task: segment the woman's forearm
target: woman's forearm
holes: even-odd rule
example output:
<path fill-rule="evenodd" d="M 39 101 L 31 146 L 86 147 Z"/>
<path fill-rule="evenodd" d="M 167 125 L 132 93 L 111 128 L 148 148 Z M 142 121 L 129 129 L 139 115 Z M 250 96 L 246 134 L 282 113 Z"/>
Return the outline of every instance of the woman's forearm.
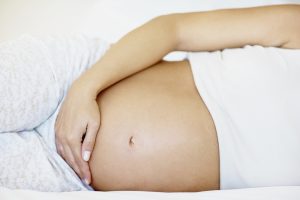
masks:
<path fill-rule="evenodd" d="M 102 90 L 118 81 L 147 67 L 154 64 L 159 61 L 168 53 L 174 50 L 178 42 L 175 20 L 171 17 L 162 17 L 164 16 L 156 18 L 136 29 L 132 31 L 111 47 L 103 57 L 89 70 L 81 77 L 84 81 L 87 87 L 94 95 L 96 95 Z"/>
<path fill-rule="evenodd" d="M 300 18 L 300 5 L 284 5 L 282 6 L 271 6 L 240 9 L 233 9 L 204 12 L 179 14 L 175 14 L 158 17 L 131 32 L 125 36 L 119 41 L 103 56 L 101 60 L 97 63 L 80 78 L 81 83 L 89 93 L 95 96 L 102 90 L 120 80 L 128 76 L 144 69 L 161 60 L 165 55 L 174 50 L 191 51 L 209 51 L 227 48 L 241 47 L 247 44 L 256 44 L 264 46 L 274 46 L 292 48 L 300 47 L 298 36 L 300 33 L 300 23 L 296 19 Z"/>

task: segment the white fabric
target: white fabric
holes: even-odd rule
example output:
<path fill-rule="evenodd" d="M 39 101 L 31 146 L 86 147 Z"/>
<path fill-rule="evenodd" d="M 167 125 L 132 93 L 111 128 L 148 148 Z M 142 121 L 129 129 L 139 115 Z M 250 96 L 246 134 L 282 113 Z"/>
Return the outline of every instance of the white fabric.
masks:
<path fill-rule="evenodd" d="M 56 152 L 55 142 L 54 125 L 60 104 L 70 84 L 85 70 L 97 61 L 102 55 L 108 47 L 108 44 L 100 40 L 91 39 L 81 35 L 75 36 L 51 36 L 40 38 L 29 36 L 24 36 L 16 40 L 0 43 L 0 155 L 0 186 L 16 189 L 20 188 L 25 189 L 31 189 L 43 191 L 60 191 L 85 190 L 89 187 L 84 186 L 74 172 Z"/>
<path fill-rule="evenodd" d="M 197 88 L 212 116 L 216 126 L 220 152 L 221 176 L 221 189 L 252 187 L 269 186 L 300 185 L 300 100 L 300 50 L 292 50 L 273 48 L 264 48 L 260 46 L 247 46 L 241 49 L 230 49 L 222 51 L 197 53 L 190 53 L 189 58 Z"/>
<path fill-rule="evenodd" d="M 256 188 L 246 189 L 226 190 L 214 191 L 186 193 L 169 193 L 147 192 L 138 192 L 134 191 L 124 192 L 95 192 L 85 191 L 75 192 L 53 193 L 38 192 L 34 191 L 18 190 L 10 190 L 0 187 L 0 199 L 7 200 L 21 200 L 25 199 L 36 200 L 81 200 L 138 200 L 300 200 L 300 186 L 287 186 L 285 187 L 278 187 Z"/>

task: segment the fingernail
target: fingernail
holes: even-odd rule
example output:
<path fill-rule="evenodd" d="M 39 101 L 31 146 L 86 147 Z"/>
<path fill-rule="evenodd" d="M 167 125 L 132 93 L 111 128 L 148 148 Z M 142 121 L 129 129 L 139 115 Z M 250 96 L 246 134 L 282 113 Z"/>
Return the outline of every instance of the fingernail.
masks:
<path fill-rule="evenodd" d="M 83 156 L 83 160 L 85 161 L 89 161 L 91 153 L 90 151 L 84 151 Z"/>
<path fill-rule="evenodd" d="M 89 183 L 88 179 L 84 178 L 86 179 L 83 180 L 86 185 L 89 185 Z"/>

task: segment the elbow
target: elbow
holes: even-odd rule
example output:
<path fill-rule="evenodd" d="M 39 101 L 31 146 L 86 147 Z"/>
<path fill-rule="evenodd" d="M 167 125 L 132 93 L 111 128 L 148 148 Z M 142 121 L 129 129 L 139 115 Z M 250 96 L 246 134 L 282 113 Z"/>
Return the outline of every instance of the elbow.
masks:
<path fill-rule="evenodd" d="M 189 21 L 187 19 L 189 15 L 189 13 L 177 13 L 173 14 L 167 15 L 165 17 L 168 22 L 172 27 L 172 32 L 175 39 L 174 50 L 177 51 L 186 51 L 187 49 L 186 44 L 187 46 L 187 37 L 189 30 L 187 30 Z"/>
<path fill-rule="evenodd" d="M 158 28 L 163 31 L 170 42 L 172 51 L 181 50 L 177 47 L 179 47 L 182 40 L 180 39 L 182 38 L 181 36 L 180 19 L 182 15 L 183 14 L 177 13 L 173 13 L 175 14 L 171 14 L 163 15 L 159 16 L 151 20 L 152 23 L 156 23 Z"/>

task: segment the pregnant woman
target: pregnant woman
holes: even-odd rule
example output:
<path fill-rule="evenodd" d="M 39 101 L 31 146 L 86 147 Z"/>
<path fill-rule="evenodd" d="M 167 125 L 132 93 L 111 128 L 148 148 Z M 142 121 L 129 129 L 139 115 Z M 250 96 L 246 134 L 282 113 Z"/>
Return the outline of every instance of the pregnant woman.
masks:
<path fill-rule="evenodd" d="M 85 72 L 81 69 L 66 75 L 63 68 L 56 69 L 66 78 L 80 76 L 70 87 L 57 75 L 55 80 L 67 85 L 64 91 L 68 91 L 61 106 L 57 108 L 58 118 L 54 115 L 48 119 L 51 125 L 43 126 L 33 129 L 41 135 L 55 124 L 56 146 L 58 152 L 84 182 L 91 185 L 95 190 L 140 190 L 173 192 L 178 191 L 197 191 L 221 189 L 283 185 L 300 185 L 300 126 L 298 121 L 300 112 L 300 49 L 300 22 L 300 5 L 282 5 L 263 7 L 168 15 L 156 18 L 128 34 L 110 48 L 101 59 Z M 190 51 L 186 60 L 175 62 L 161 61 L 164 56 L 173 50 Z M 56 41 L 58 47 L 55 55 L 70 64 L 75 57 L 65 58 L 58 53 L 60 47 Z M 49 153 L 47 161 L 56 160 L 49 167 L 60 167 L 56 157 Z M 1 185 L 19 183 L 4 176 L 6 181 L 1 181 Z M 22 180 L 23 186 L 26 179 L 19 174 L 15 180 Z M 65 170 L 55 176 L 68 176 Z M 48 46 L 54 47 L 55 42 L 47 42 Z M 54 190 L 71 190 L 61 187 Z M 36 181 L 36 188 L 43 183 Z M 222 51 L 216 51 L 225 48 L 235 48 Z M 53 176 L 42 179 L 46 182 Z M 66 187 L 70 181 L 64 181 Z M 215 51 L 210 53 L 200 51 Z M 48 184 L 42 190 L 47 190 Z M 74 186 L 73 189 L 83 189 Z"/>
<path fill-rule="evenodd" d="M 89 182 L 91 181 L 87 165 L 91 151 L 93 151 L 89 164 L 92 176 L 92 187 L 102 190 L 194 191 L 209 190 L 221 188 L 232 188 L 283 185 L 300 185 L 300 128 L 299 121 L 300 109 L 299 105 L 300 97 L 300 54 L 299 50 L 286 50 L 256 46 L 246 46 L 243 50 L 239 49 L 210 53 L 189 53 L 188 61 L 172 62 L 160 62 L 163 56 L 174 50 L 189 51 L 212 51 L 220 49 L 242 47 L 246 44 L 278 47 L 291 49 L 300 48 L 300 17 L 300 7 L 296 5 L 286 5 L 255 8 L 184 14 L 176 14 L 159 17 L 128 34 L 112 47 L 101 60 L 78 79 L 73 85 L 64 103 L 57 121 L 57 145 L 60 153 L 82 178 Z M 80 142 L 84 133 L 85 137 L 82 146 Z M 101 114 L 101 124 L 98 110 L 97 101 Z M 150 66 L 148 70 L 140 71 Z M 84 98 L 77 97 L 83 94 Z"/>

